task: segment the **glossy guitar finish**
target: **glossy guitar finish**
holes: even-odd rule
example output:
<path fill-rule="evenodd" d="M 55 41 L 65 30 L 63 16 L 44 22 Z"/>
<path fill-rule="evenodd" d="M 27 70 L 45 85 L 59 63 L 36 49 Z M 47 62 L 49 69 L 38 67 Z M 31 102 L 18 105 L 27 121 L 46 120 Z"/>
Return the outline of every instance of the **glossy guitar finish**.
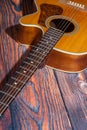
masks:
<path fill-rule="evenodd" d="M 87 5 L 87 2 L 83 2 L 83 4 L 81 0 L 74 0 L 74 2 L 81 3 L 84 5 L 84 9 L 77 7 L 68 5 L 67 2 L 63 3 L 60 2 L 62 1 L 54 0 L 46 0 L 42 1 L 40 0 L 36 0 L 37 12 L 34 13 L 30 15 L 27 15 L 21 18 L 20 21 L 20 33 L 19 38 L 22 43 L 29 44 L 36 43 L 39 39 L 39 38 L 37 39 L 38 36 L 41 37 L 41 33 L 44 32 L 46 32 L 51 24 L 52 20 L 59 19 L 65 19 L 69 21 L 74 24 L 74 29 L 71 31 L 66 32 L 60 40 L 56 45 L 48 56 L 47 61 L 47 65 L 56 69 L 58 69 L 64 71 L 72 72 L 76 72 L 84 70 L 87 66 L 87 25 L 87 13 L 85 9 Z"/>

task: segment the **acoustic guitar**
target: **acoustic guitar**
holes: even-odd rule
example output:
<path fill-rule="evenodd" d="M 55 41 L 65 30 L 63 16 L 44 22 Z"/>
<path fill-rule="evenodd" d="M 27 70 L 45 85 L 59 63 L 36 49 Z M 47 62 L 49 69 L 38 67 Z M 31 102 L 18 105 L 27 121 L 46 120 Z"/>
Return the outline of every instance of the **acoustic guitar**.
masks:
<path fill-rule="evenodd" d="M 56 0 L 44 0 L 44 2 L 41 2 L 41 0 L 36 0 L 37 12 L 33 13 L 33 14 L 22 17 L 19 22 L 20 22 L 20 26 L 18 32 L 19 33 L 18 37 L 19 41 L 23 44 L 30 44 L 31 49 L 28 50 L 26 54 L 21 61 L 18 62 L 21 63 L 17 65 L 16 69 L 12 71 L 9 78 L 5 80 L 5 83 L 1 86 L 0 87 L 0 115 L 2 115 L 9 105 L 15 98 L 36 70 L 44 60 L 47 56 L 47 65 L 60 70 L 70 72 L 77 72 L 82 70 L 86 68 L 87 66 L 87 59 L 86 61 L 87 55 L 87 45 L 86 43 L 87 39 L 86 34 L 87 36 L 87 10 L 86 6 L 87 2 L 85 0 L 82 4 L 81 0 L 77 1 L 69 1 L 65 0 L 60 1 Z"/>
<path fill-rule="evenodd" d="M 52 51 L 49 54 L 47 58 L 47 66 L 53 67 L 53 68 L 65 71 L 72 72 L 76 72 L 84 70 L 87 66 L 87 22 L 87 4 L 86 0 L 82 1 L 83 0 L 71 0 L 73 1 L 67 0 L 59 0 L 61 1 L 55 0 L 46 0 L 42 2 L 41 0 L 36 0 L 37 12 L 34 13 L 30 15 L 25 16 L 20 19 L 20 24 L 24 27 L 21 32 L 24 33 L 22 38 L 25 38 L 22 42 L 26 44 L 33 43 L 29 40 L 30 38 L 34 37 L 33 34 L 37 37 L 35 34 L 36 33 L 37 34 L 37 31 L 42 31 L 42 33 L 43 33 L 50 30 L 44 40 L 47 43 L 48 49 L 51 44 L 52 41 L 55 45 Z M 28 32 L 24 30 L 28 30 L 28 31 L 30 35 L 29 39 L 28 37 L 26 34 Z M 31 30 L 32 27 L 33 29 L 32 34 L 30 30 Z M 58 41 L 56 44 L 56 40 Z M 50 40 L 53 39 L 53 41 Z M 40 32 L 39 35 L 40 37 Z M 61 40 L 60 38 L 61 36 Z"/>

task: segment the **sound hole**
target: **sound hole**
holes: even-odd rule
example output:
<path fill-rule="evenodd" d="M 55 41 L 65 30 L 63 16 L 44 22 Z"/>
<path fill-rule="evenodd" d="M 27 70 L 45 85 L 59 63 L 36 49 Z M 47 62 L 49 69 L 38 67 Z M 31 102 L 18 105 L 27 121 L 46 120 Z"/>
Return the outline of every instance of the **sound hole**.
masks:
<path fill-rule="evenodd" d="M 51 26 L 55 28 L 59 29 L 65 32 L 66 33 L 72 32 L 73 31 L 75 27 L 73 23 L 72 22 L 65 19 L 58 18 L 60 19 L 53 19 L 50 23 Z"/>

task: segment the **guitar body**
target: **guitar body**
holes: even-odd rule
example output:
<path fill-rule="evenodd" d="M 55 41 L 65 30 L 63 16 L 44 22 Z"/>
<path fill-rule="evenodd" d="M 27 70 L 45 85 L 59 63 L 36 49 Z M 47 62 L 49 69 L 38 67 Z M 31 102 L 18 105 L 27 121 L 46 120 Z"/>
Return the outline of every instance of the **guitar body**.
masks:
<path fill-rule="evenodd" d="M 47 57 L 47 66 L 53 67 L 53 68 L 67 72 L 78 72 L 84 70 L 87 66 L 87 13 L 86 9 L 87 2 L 81 3 L 82 2 L 81 0 L 75 1 L 73 2 L 80 3 L 86 7 L 84 8 L 84 9 L 77 7 L 69 5 L 65 2 L 66 3 L 61 3 L 61 1 L 55 0 L 46 0 L 42 1 L 40 0 L 36 0 L 36 2 L 37 12 L 33 13 L 34 14 L 27 15 L 25 16 L 20 19 L 20 29 L 21 27 L 20 36 L 22 36 L 23 37 L 19 39 L 23 43 L 32 45 L 32 43 L 36 43 L 39 40 L 43 33 L 47 31 L 50 26 L 55 26 L 56 23 L 59 23 L 61 27 L 62 26 L 61 19 L 69 21 L 71 23 L 69 27 L 66 31 L 63 36 L 56 45 Z"/>

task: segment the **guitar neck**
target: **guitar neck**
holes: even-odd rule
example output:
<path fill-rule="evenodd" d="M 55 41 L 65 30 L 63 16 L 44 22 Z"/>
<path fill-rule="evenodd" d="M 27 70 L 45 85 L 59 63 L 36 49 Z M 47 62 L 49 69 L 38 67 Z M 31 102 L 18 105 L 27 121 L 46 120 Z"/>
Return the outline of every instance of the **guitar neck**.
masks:
<path fill-rule="evenodd" d="M 58 41 L 62 36 L 64 33 L 64 32 L 58 29 L 52 28 L 53 27 L 49 28 L 47 32 L 43 35 L 40 41 L 34 46 L 33 46 L 31 50 L 23 60 L 21 63 L 14 72 L 15 73 L 12 73 L 8 80 L 7 80 L 3 86 L 0 90 L 0 115 L 2 115 L 2 113 L 6 110 L 9 105 L 15 98 L 21 90 L 26 83 L 37 69 L 41 63 L 49 53 Z"/>

